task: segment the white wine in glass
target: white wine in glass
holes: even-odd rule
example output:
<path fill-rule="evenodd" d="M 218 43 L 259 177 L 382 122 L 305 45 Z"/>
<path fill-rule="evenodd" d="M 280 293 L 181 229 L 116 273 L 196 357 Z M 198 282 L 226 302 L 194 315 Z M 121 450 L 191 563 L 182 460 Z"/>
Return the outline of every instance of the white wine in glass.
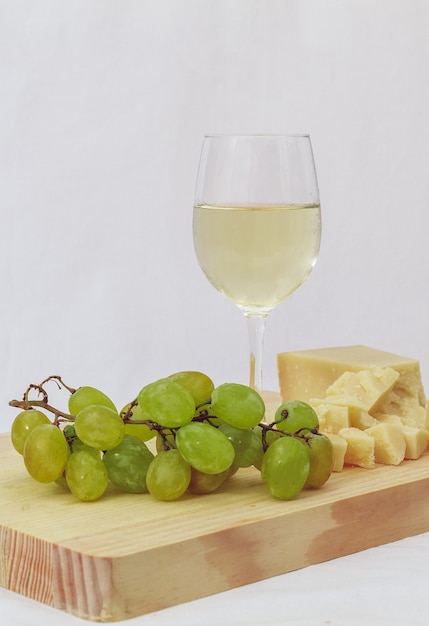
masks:
<path fill-rule="evenodd" d="M 196 187 L 193 220 L 193 232 L 196 255 L 201 268 L 214 287 L 237 305 L 245 315 L 248 325 L 250 349 L 250 386 L 262 392 L 262 365 L 263 343 L 266 318 L 272 309 L 296 290 L 306 279 L 316 262 L 320 246 L 321 228 L 320 200 L 313 154 L 309 135 L 206 135 L 203 142 Z"/>

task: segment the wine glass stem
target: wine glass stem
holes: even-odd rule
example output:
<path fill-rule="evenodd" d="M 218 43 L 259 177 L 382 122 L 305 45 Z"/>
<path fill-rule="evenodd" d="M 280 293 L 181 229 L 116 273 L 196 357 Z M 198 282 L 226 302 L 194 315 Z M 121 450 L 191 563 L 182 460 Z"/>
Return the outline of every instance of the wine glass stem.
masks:
<path fill-rule="evenodd" d="M 261 394 L 263 390 L 263 353 L 265 326 L 267 315 L 256 315 L 246 315 L 248 331 L 250 352 L 250 380 L 249 385 Z"/>

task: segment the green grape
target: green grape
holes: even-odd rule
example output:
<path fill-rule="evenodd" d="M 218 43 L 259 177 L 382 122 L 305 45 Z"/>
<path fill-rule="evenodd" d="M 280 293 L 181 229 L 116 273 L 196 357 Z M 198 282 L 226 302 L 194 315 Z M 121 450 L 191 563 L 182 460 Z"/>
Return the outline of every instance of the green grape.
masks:
<path fill-rule="evenodd" d="M 110 408 L 100 405 L 90 405 L 81 410 L 77 415 L 75 419 L 74 425 L 77 436 L 83 443 L 95 449 L 104 451 L 116 447 L 122 440 L 125 433 L 124 424 L 117 412 Z"/>
<path fill-rule="evenodd" d="M 333 446 L 331 441 L 325 434 L 311 434 L 302 438 L 309 451 L 310 459 L 310 468 L 309 475 L 305 484 L 305 488 L 311 488 L 316 489 L 322 487 L 328 480 L 333 470 L 334 456 Z"/>
<path fill-rule="evenodd" d="M 202 472 L 209 474 L 214 474 L 223 472 L 233 464 L 235 455 L 234 447 L 225 434 L 218 429 L 206 423 L 192 422 L 179 429 L 176 435 L 176 446 L 180 453 L 190 466 Z"/>
<path fill-rule="evenodd" d="M 64 437 L 65 435 L 66 440 L 71 442 L 77 437 L 74 425 L 69 423 L 64 426 L 63 431 Z"/>
<path fill-rule="evenodd" d="M 146 482 L 148 490 L 152 496 L 161 501 L 171 501 L 179 498 L 187 491 L 191 477 L 191 469 L 189 465 L 183 458 L 177 450 L 172 449 L 167 451 L 162 452 L 155 457 L 149 466 L 146 477 Z"/>
<path fill-rule="evenodd" d="M 14 419 L 11 429 L 11 438 L 14 448 L 21 454 L 23 453 L 24 445 L 29 434 L 38 424 L 47 424 L 51 423 L 48 417 L 41 411 L 33 409 L 29 409 L 21 412 Z"/>
<path fill-rule="evenodd" d="M 67 484 L 73 495 L 82 501 L 93 501 L 99 499 L 104 493 L 108 484 L 108 475 L 107 470 L 101 458 L 97 458 L 93 453 L 87 450 L 81 450 L 71 454 L 67 462 L 65 475 Z"/>
<path fill-rule="evenodd" d="M 234 383 L 224 383 L 213 390 L 212 397 L 212 410 L 214 414 L 224 422 L 232 425 L 238 428 L 253 428 L 264 419 L 265 411 L 265 405 L 261 396 L 253 389 L 245 385 Z"/>
<path fill-rule="evenodd" d="M 91 453 L 98 458 L 101 458 L 101 451 L 84 443 L 77 437 L 72 441 L 71 446 L 71 452 L 77 452 L 83 450 L 85 450 Z"/>
<path fill-rule="evenodd" d="M 263 459 L 264 457 L 264 451 L 260 456 L 255 462 L 253 465 L 254 465 L 254 467 L 260 471 L 261 471 Z"/>
<path fill-rule="evenodd" d="M 303 488 L 309 475 L 310 467 L 310 457 L 308 449 L 302 443 L 299 439 L 292 436 L 284 436 L 273 442 L 266 451 L 263 460 L 261 470 L 261 477 L 271 495 L 276 498 L 284 500 L 288 500 L 296 496 Z"/>
<path fill-rule="evenodd" d="M 229 469 L 228 472 L 228 478 L 232 476 L 236 473 L 237 473 L 240 468 L 237 466 L 233 464 L 232 464 Z"/>
<path fill-rule="evenodd" d="M 125 418 L 132 421 L 125 421 L 125 433 L 128 434 L 133 435 L 138 438 L 143 442 L 148 441 L 155 437 L 156 431 L 146 424 L 137 423 L 133 423 L 133 421 L 141 421 L 146 419 L 141 408 L 138 404 L 129 403 L 121 410 L 120 415 L 123 420 Z"/>
<path fill-rule="evenodd" d="M 194 494 L 199 495 L 211 493 L 220 487 L 230 475 L 230 467 L 223 472 L 214 474 L 208 474 L 199 471 L 194 468 L 191 468 L 191 478 L 188 490 Z"/>
<path fill-rule="evenodd" d="M 131 493 L 145 493 L 148 491 L 146 483 L 146 475 L 150 464 L 154 457 L 153 453 L 149 449 L 139 438 L 126 434 L 120 444 L 116 447 L 107 451 L 104 455 L 103 460 L 108 472 L 109 478 L 113 484 L 123 491 Z"/>
<path fill-rule="evenodd" d="M 162 426 L 170 428 L 176 428 L 188 423 L 192 420 L 195 412 L 195 404 L 194 399 L 190 391 L 178 383 L 167 379 L 162 379 L 149 384 L 142 389 L 138 395 L 138 403 L 146 419 L 150 420 Z"/>
<path fill-rule="evenodd" d="M 89 386 L 81 386 L 69 396 L 68 403 L 69 413 L 75 417 L 80 411 L 88 406 L 95 405 L 105 406 L 115 411 L 117 411 L 116 407 L 110 398 L 105 394 L 96 388 Z"/>
<path fill-rule="evenodd" d="M 99 458 L 101 458 L 101 451 L 97 449 L 91 447 L 81 441 L 78 437 L 76 433 L 75 428 L 73 424 L 68 424 L 63 428 L 63 433 L 66 439 L 71 453 L 84 449 L 89 451 Z"/>
<path fill-rule="evenodd" d="M 318 416 L 312 407 L 307 403 L 300 401 L 289 401 L 282 404 L 276 411 L 275 416 L 276 428 L 284 432 L 294 433 L 303 428 L 310 429 L 314 429 L 318 428 L 319 424 Z"/>
<path fill-rule="evenodd" d="M 34 427 L 29 434 L 25 442 L 23 452 L 23 457 L 25 466 L 29 474 L 36 480 L 43 483 L 53 482 L 59 478 L 63 472 L 66 465 L 69 454 L 69 449 L 65 438 L 61 430 L 56 425 L 43 423 Z"/>
<path fill-rule="evenodd" d="M 235 450 L 234 464 L 238 467 L 249 467 L 257 462 L 263 453 L 262 443 L 261 439 L 255 431 L 251 429 L 240 429 L 230 425 L 231 424 L 224 424 L 219 427 L 219 430 L 225 434 L 231 442 Z"/>
<path fill-rule="evenodd" d="M 70 491 L 68 486 L 67 483 L 65 475 L 65 470 L 54 482 L 59 486 L 64 489 L 68 491 Z"/>
<path fill-rule="evenodd" d="M 198 371 L 181 371 L 173 374 L 167 377 L 167 380 L 171 380 L 180 384 L 191 392 L 194 399 L 195 405 L 196 407 L 208 402 L 210 400 L 214 387 L 213 381 L 205 374 Z"/>
<path fill-rule="evenodd" d="M 156 431 L 145 424 L 135 424 L 126 422 L 124 425 L 125 433 L 136 437 L 142 441 L 142 442 L 146 442 L 154 438 L 156 434 Z"/>

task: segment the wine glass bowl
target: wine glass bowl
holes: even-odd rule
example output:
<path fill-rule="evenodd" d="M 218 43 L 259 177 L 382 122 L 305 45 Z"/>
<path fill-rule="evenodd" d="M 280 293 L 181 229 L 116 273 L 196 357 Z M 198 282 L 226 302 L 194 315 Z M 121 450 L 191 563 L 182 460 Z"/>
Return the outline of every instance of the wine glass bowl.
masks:
<path fill-rule="evenodd" d="M 201 268 L 213 286 L 241 309 L 248 321 L 250 348 L 250 385 L 262 392 L 262 355 L 265 321 L 270 311 L 295 291 L 307 278 L 316 262 L 320 246 L 321 226 L 320 204 L 316 173 L 309 135 L 206 135 L 203 141 L 194 202 L 193 229 L 195 252 Z"/>

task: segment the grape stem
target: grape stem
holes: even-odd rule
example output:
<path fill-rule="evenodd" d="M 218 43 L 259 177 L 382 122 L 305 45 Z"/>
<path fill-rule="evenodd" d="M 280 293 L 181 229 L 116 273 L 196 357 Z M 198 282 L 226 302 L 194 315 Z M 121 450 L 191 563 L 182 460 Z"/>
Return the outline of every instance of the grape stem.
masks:
<path fill-rule="evenodd" d="M 54 424 L 57 425 L 61 421 L 74 421 L 74 416 L 63 412 L 49 404 L 45 399 L 41 400 L 32 400 L 25 399 L 21 400 L 11 400 L 8 405 L 10 406 L 24 410 L 27 410 L 35 408 L 42 408 L 54 414 Z M 37 386 L 33 386 L 34 389 Z"/>
<path fill-rule="evenodd" d="M 301 438 L 307 443 L 312 439 L 312 436 L 320 434 L 318 428 L 311 428 L 303 427 L 294 433 L 294 435 Z"/>
<path fill-rule="evenodd" d="M 137 406 L 138 402 L 136 398 L 134 400 L 130 402 L 127 409 L 125 413 L 121 413 L 121 416 L 125 424 L 126 423 L 131 422 L 132 410 L 133 408 Z M 135 424 L 138 421 L 134 421 Z"/>
<path fill-rule="evenodd" d="M 51 375 L 41 382 L 39 386 L 42 390 L 44 385 L 48 382 L 52 381 L 56 382 L 56 383 L 58 387 L 59 388 L 63 387 L 64 388 L 72 394 L 76 392 L 76 389 L 69 386 L 65 384 L 60 375 Z"/>
<path fill-rule="evenodd" d="M 215 419 L 219 419 L 214 415 L 210 415 L 208 411 L 205 409 L 199 411 L 198 415 L 194 417 L 192 421 L 199 422 L 207 422 L 212 426 L 216 428 L 220 428 L 217 424 L 213 424 L 211 420 Z M 208 403 L 204 403 L 204 405 L 206 404 Z"/>
<path fill-rule="evenodd" d="M 35 408 L 42 408 L 54 414 L 54 424 L 57 425 L 62 421 L 74 421 L 74 417 L 72 415 L 65 413 L 49 404 L 48 394 L 44 388 L 45 384 L 53 380 L 59 388 L 63 387 L 68 390 L 71 394 L 77 390 L 66 385 L 60 375 L 51 375 L 45 379 L 39 384 L 30 384 L 24 393 L 22 400 L 13 400 L 9 402 L 10 406 L 24 410 Z M 32 390 L 36 390 L 42 397 L 42 400 L 30 400 L 29 396 Z"/>
<path fill-rule="evenodd" d="M 267 439 L 267 433 L 271 431 L 275 432 L 277 435 L 284 436 L 294 436 L 290 433 L 285 432 L 277 430 L 275 427 L 278 422 L 275 421 L 268 424 L 264 423 L 260 423 L 258 426 L 260 427 L 262 431 L 261 436 L 263 449 L 265 453 L 269 446 Z"/>

